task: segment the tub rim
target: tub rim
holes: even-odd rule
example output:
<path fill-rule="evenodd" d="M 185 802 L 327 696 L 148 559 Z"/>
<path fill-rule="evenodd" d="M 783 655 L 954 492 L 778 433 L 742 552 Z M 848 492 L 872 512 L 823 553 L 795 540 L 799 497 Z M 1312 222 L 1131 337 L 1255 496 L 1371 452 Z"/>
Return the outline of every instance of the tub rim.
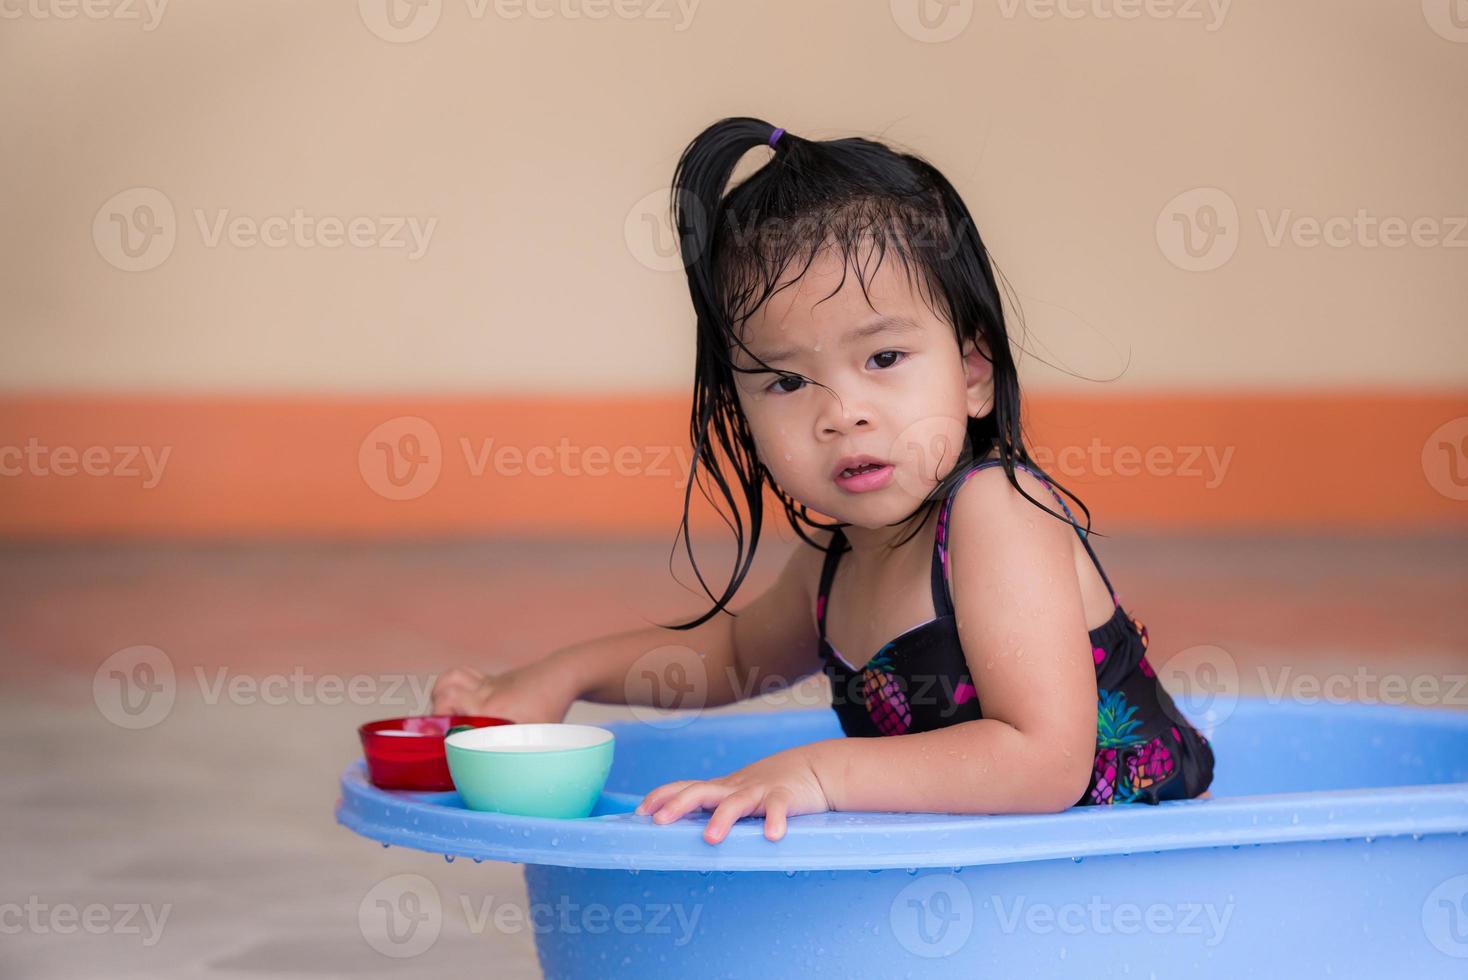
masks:
<path fill-rule="evenodd" d="M 471 811 L 444 803 L 457 794 L 379 790 L 369 782 L 361 758 L 342 771 L 336 820 L 363 837 L 454 857 L 592 869 L 668 871 L 783 871 L 945 868 L 1191 849 L 1468 833 L 1468 782 L 1234 796 L 1068 809 L 1054 814 L 991 815 L 843 812 L 792 816 L 784 839 L 774 843 L 763 837 L 763 818 L 749 817 L 736 822 L 723 842 L 711 846 L 701 836 L 710 813 L 698 810 L 666 826 L 631 812 L 642 795 L 604 791 L 597 810 L 621 810 L 575 821 Z M 1330 705 L 1332 712 L 1369 714 L 1375 719 L 1468 730 L 1468 713 L 1400 705 Z M 755 712 L 699 719 L 708 725 L 748 724 Z M 828 708 L 786 710 L 781 714 L 830 713 Z"/>

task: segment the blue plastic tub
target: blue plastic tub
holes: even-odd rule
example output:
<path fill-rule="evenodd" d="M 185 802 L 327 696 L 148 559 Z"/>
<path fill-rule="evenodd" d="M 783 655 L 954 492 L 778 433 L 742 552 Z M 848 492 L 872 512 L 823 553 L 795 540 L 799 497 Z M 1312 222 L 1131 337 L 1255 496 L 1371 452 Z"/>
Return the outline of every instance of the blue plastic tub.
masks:
<path fill-rule="evenodd" d="M 1054 815 L 994 816 L 841 812 L 792 817 L 783 841 L 766 841 L 757 816 L 739 821 L 720 845 L 702 841 L 706 810 L 664 827 L 630 812 L 648 789 L 670 780 L 719 776 L 780 749 L 841 734 L 830 709 L 703 717 L 676 729 L 632 722 L 616 724 L 617 752 L 607 789 L 591 818 L 563 821 L 467 811 L 455 795 L 377 791 L 358 762 L 342 774 L 338 821 L 368 838 L 440 854 L 523 863 L 541 967 L 549 978 L 666 977 L 1065 977 L 1110 974 L 1138 977 L 1465 977 L 1468 968 L 1468 713 L 1390 706 L 1276 704 L 1241 698 L 1223 726 L 1204 730 L 1217 754 L 1213 799 L 1077 808 Z"/>

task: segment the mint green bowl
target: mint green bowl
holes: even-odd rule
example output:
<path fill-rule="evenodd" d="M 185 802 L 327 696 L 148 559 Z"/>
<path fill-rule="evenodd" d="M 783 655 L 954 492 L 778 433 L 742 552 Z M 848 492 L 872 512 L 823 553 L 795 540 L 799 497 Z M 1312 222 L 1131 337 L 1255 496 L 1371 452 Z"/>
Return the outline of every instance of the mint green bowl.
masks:
<path fill-rule="evenodd" d="M 456 789 L 468 809 L 520 815 L 568 819 L 589 817 L 607 780 L 611 768 L 615 738 L 609 730 L 593 726 L 559 723 L 516 724 L 462 731 L 448 736 L 445 741 L 447 764 Z"/>

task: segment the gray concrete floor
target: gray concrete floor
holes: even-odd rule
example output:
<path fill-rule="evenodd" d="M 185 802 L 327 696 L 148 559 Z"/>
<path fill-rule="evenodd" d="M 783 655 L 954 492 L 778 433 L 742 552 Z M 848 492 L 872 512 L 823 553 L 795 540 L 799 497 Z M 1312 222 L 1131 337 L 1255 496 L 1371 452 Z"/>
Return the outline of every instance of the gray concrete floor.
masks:
<path fill-rule="evenodd" d="M 667 541 L 580 542 L 503 540 L 448 544 L 13 544 L 0 549 L 0 724 L 7 762 L 0 792 L 4 815 L 0 977 L 325 977 L 398 973 L 418 977 L 538 977 L 532 933 L 477 926 L 486 907 L 526 903 L 520 868 L 380 847 L 341 828 L 333 820 L 337 773 L 358 754 L 354 729 L 361 721 L 418 710 L 405 681 L 426 685 L 434 673 L 461 661 L 494 668 L 527 661 L 562 643 L 700 610 L 700 602 L 669 578 Z M 1367 666 L 1377 674 L 1448 678 L 1468 671 L 1468 549 L 1463 538 L 1163 538 L 1137 535 L 1096 541 L 1123 601 L 1148 623 L 1156 663 L 1199 643 L 1225 647 L 1239 666 L 1242 691 L 1256 694 L 1258 670 L 1326 674 Z M 375 885 L 402 873 L 430 879 L 443 902 L 442 932 L 431 948 L 405 962 L 374 949 L 358 912 Z M 99 665 L 115 652 L 141 643 L 164 650 L 176 670 L 178 699 L 157 723 L 134 730 L 114 724 L 93 691 Z M 328 678 L 365 678 L 371 693 L 357 703 L 333 704 Z M 567 720 L 595 723 L 630 716 L 626 709 L 580 703 Z M 749 587 L 760 589 L 778 566 L 788 538 L 762 555 Z M 788 702 L 774 698 L 721 710 L 765 710 Z"/>

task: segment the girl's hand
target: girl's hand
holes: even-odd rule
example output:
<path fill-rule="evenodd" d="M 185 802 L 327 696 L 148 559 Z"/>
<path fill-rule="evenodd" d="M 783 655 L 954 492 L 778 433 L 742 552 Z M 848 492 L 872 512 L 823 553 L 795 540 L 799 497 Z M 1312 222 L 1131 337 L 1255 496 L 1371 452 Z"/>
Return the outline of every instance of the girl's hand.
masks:
<path fill-rule="evenodd" d="M 765 758 L 723 777 L 705 781 L 685 780 L 664 784 L 648 793 L 634 811 L 639 815 L 652 814 L 653 823 L 666 824 L 697 808 L 714 809 L 705 829 L 703 838 L 712 845 L 721 842 L 736 819 L 753 814 L 765 814 L 765 837 L 774 842 L 785 835 L 787 816 L 830 811 L 831 807 L 826 792 L 814 770 L 809 753 L 801 746 Z"/>
<path fill-rule="evenodd" d="M 561 665 L 543 661 L 491 676 L 476 668 L 467 666 L 451 669 L 438 677 L 432 690 L 432 714 L 463 714 L 505 718 L 518 723 L 561 723 L 578 694 L 574 689 L 574 681 Z"/>

